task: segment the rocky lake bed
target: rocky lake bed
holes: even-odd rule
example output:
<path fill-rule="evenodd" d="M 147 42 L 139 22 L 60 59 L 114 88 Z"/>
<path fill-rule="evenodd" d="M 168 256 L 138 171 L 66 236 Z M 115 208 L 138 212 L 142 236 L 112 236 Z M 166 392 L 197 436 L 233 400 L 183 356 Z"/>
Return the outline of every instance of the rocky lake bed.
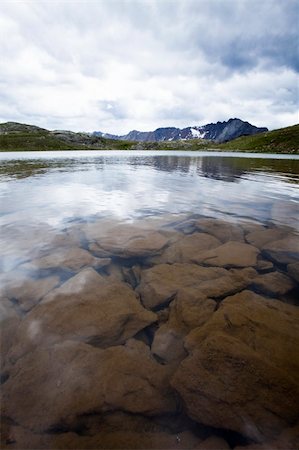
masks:
<path fill-rule="evenodd" d="M 163 214 L 125 223 L 104 218 L 73 223 L 55 235 L 41 228 L 38 234 L 29 234 L 11 268 L 1 275 L 1 366 L 2 448 L 9 449 L 118 449 L 122 448 L 177 449 L 296 449 L 299 444 L 299 351 L 299 235 L 293 228 L 254 220 L 241 221 L 217 219 L 194 214 Z"/>

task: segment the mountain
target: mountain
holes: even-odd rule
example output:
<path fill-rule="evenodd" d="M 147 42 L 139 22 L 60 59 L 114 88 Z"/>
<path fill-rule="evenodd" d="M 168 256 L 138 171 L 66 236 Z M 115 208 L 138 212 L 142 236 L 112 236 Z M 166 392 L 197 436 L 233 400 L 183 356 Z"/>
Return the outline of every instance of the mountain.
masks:
<path fill-rule="evenodd" d="M 268 131 L 266 127 L 260 128 L 236 118 L 222 122 L 212 123 L 202 126 L 198 126 L 188 127 L 181 129 L 173 127 L 159 128 L 154 131 L 146 132 L 141 132 L 136 130 L 130 131 L 127 135 L 119 136 L 96 131 L 92 133 L 93 135 L 111 139 L 122 140 L 145 142 L 175 141 L 195 139 L 202 139 L 211 140 L 220 143 L 226 142 L 241 136 L 250 135 Z"/>

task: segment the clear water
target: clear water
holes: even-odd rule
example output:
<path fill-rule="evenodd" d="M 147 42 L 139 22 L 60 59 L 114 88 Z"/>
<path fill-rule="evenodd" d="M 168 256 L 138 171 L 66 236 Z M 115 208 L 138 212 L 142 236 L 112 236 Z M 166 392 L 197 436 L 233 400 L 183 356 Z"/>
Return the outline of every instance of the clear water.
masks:
<path fill-rule="evenodd" d="M 106 247 L 98 254 L 93 246 L 94 240 L 90 236 L 89 225 L 98 227 L 97 241 L 114 227 L 133 227 L 161 232 L 171 243 L 199 231 L 193 224 L 198 220 L 207 218 L 243 228 L 247 232 L 258 228 L 281 230 L 285 236 L 298 237 L 299 227 L 299 156 L 196 152 L 173 152 L 71 151 L 66 152 L 19 152 L 0 153 L 0 243 L 1 247 L 0 262 L 3 303 L 0 312 L 1 323 L 7 321 L 5 334 L 7 354 L 3 360 L 2 377 L 4 393 L 12 378 L 15 349 L 23 345 L 18 334 L 19 321 L 27 320 L 42 300 L 30 283 L 55 277 L 58 286 L 75 276 L 78 270 L 48 265 L 40 268 L 37 263 L 42 257 L 59 253 L 61 249 L 82 248 L 102 258 L 111 256 L 111 263 L 106 267 L 98 269 L 98 273 L 112 282 L 116 279 L 131 283 L 134 290 L 136 282 L 126 275 L 136 264 L 141 271 L 160 263 L 146 254 L 124 255 L 111 244 L 112 250 Z M 24 447 L 24 433 L 14 431 L 19 417 L 24 417 L 26 430 L 26 406 L 24 412 L 7 419 L 8 435 L 16 433 L 14 448 L 41 448 L 56 447 L 55 440 L 45 444 L 30 435 Z M 179 412 L 176 417 L 180 417 L 180 425 L 174 426 L 174 416 L 163 419 L 163 426 L 152 418 L 159 430 L 166 429 L 176 434 L 183 430 L 195 432 L 199 436 L 208 436 L 211 432 L 195 423 Z M 287 274 L 287 264 L 276 262 L 271 266 L 259 266 L 260 274 L 277 270 Z M 298 292 L 295 287 L 288 296 L 277 294 L 276 298 L 295 305 Z M 243 444 L 241 434 L 228 436 L 224 434 L 231 446 L 235 443 Z M 149 331 L 145 340 L 150 348 L 157 325 Z M 85 422 L 67 429 L 72 431 L 88 427 L 89 421 L 85 418 Z M 37 346 L 43 348 L 46 344 L 41 336 Z M 63 430 L 55 423 L 55 437 Z M 60 442 L 59 448 L 71 448 Z M 31 332 L 36 336 L 34 321 Z M 127 416 L 121 419 L 124 423 L 129 420 Z M 40 431 L 33 426 L 33 430 L 37 435 Z M 100 431 L 93 423 L 92 430 Z M 5 440 L 9 448 L 11 438 Z"/>

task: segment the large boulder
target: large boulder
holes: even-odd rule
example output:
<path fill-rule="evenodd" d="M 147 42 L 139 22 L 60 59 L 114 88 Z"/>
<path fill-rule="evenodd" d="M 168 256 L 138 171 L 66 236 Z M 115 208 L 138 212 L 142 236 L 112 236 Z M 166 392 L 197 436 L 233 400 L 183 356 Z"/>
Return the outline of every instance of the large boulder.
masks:
<path fill-rule="evenodd" d="M 77 416 L 94 412 L 104 412 L 118 410 L 147 415 L 155 415 L 174 412 L 176 408 L 176 402 L 168 383 L 169 374 L 167 368 L 159 365 L 151 355 L 149 348 L 144 344 L 133 339 L 128 341 L 125 346 L 117 346 L 102 350 L 80 342 L 67 341 L 48 347 L 42 347 L 29 353 L 18 361 L 13 368 L 9 378 L 3 386 L 3 414 L 17 423 L 34 431 L 40 432 L 70 425 Z"/>
<path fill-rule="evenodd" d="M 151 309 L 163 306 L 173 300 L 176 294 L 180 289 L 187 288 L 197 289 L 199 292 L 207 297 L 216 298 L 223 297 L 241 290 L 250 284 L 252 278 L 256 277 L 256 271 L 250 268 L 239 270 L 235 269 L 229 270 L 222 268 L 202 267 L 195 264 L 161 264 L 145 270 L 141 272 L 141 280 L 136 290 L 140 293 L 143 305 L 147 308 Z"/>
<path fill-rule="evenodd" d="M 299 413 L 299 406 L 297 400 L 299 393 L 299 313 L 296 307 L 285 304 L 277 300 L 268 300 L 248 290 L 224 300 L 218 309 L 202 327 L 194 329 L 186 338 L 185 345 L 190 354 L 182 363 L 172 379 L 172 383 L 183 398 L 187 412 L 191 417 L 199 422 L 216 427 L 225 428 L 236 431 L 256 441 L 262 441 L 273 438 L 286 427 L 294 425 Z"/>
<path fill-rule="evenodd" d="M 299 262 L 295 263 L 292 263 L 287 266 L 288 273 L 298 284 L 299 282 Z"/>
<path fill-rule="evenodd" d="M 127 339 L 133 336 L 140 330 L 156 321 L 156 315 L 142 307 L 134 292 L 127 284 L 108 279 L 101 276 L 91 268 L 83 270 L 46 296 L 41 303 L 26 316 L 19 327 L 16 338 L 17 344 L 11 351 L 12 361 L 39 345 L 45 345 L 67 339 L 81 340 L 102 347 L 124 343 Z"/>

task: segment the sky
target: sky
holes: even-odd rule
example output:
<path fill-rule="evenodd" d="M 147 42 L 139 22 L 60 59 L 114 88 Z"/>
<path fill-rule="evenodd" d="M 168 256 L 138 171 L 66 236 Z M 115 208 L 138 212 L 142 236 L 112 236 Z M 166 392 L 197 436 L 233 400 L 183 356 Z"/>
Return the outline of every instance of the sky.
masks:
<path fill-rule="evenodd" d="M 122 135 L 134 129 L 145 131 L 167 126 L 185 127 L 226 120 L 236 117 L 256 125 L 274 129 L 298 123 L 298 105 L 299 37 L 297 29 L 299 18 L 299 2 L 295 0 L 165 0 L 30 1 L 0 0 L 0 122 L 13 121 L 37 125 L 49 129 L 66 129 L 76 131 L 101 131 Z"/>

